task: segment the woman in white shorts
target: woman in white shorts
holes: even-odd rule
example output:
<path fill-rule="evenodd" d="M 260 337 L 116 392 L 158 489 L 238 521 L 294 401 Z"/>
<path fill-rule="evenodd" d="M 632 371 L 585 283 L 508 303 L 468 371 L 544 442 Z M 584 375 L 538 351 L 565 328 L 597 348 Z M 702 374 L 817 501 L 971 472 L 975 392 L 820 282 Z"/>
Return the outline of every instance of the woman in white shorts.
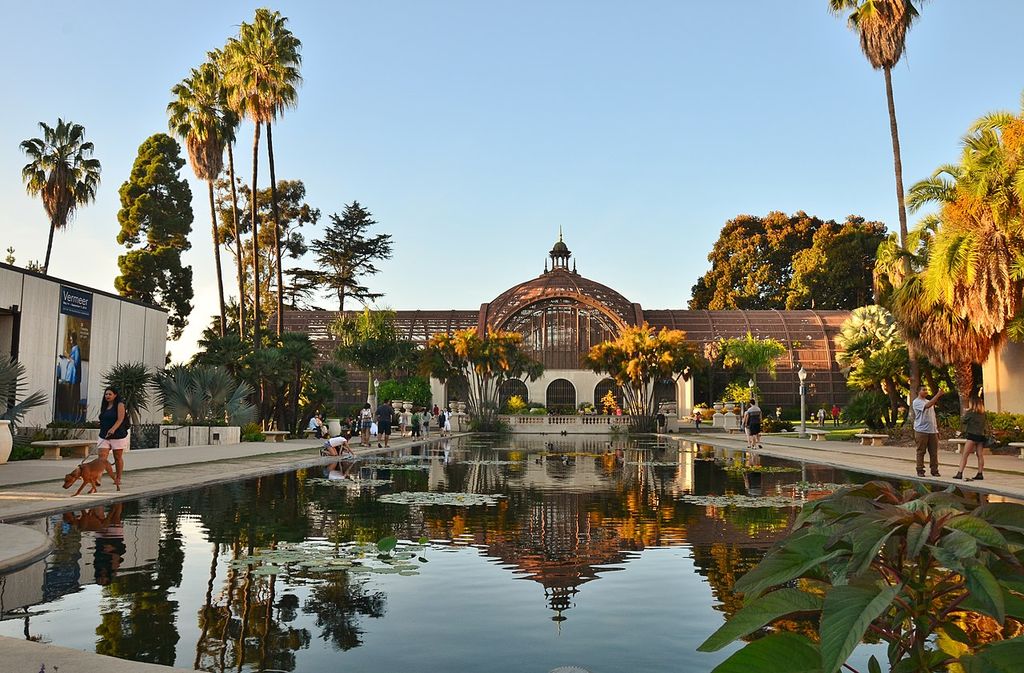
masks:
<path fill-rule="evenodd" d="M 97 444 L 98 457 L 106 463 L 106 471 L 113 479 L 119 492 L 120 488 L 124 465 L 123 458 L 124 451 L 130 450 L 130 422 L 125 405 L 116 388 L 108 387 L 104 392 L 99 418 L 100 428 L 99 440 Z M 108 454 L 112 449 L 114 453 L 114 470 L 108 462 Z"/>

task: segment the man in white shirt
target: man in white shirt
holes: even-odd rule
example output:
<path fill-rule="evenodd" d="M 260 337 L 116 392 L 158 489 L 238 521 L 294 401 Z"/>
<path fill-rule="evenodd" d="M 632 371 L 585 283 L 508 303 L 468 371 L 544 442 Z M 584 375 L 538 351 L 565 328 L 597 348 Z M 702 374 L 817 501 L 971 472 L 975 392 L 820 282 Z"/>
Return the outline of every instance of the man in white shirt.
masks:
<path fill-rule="evenodd" d="M 916 465 L 917 475 L 921 477 L 925 476 L 924 467 L 924 457 L 926 450 L 929 456 L 930 468 L 930 475 L 936 477 L 940 476 L 938 458 L 938 432 L 936 415 L 934 407 L 942 396 L 941 390 L 929 399 L 927 388 L 923 385 L 918 388 L 917 397 L 912 404 L 914 415 L 914 426 L 916 446 Z"/>

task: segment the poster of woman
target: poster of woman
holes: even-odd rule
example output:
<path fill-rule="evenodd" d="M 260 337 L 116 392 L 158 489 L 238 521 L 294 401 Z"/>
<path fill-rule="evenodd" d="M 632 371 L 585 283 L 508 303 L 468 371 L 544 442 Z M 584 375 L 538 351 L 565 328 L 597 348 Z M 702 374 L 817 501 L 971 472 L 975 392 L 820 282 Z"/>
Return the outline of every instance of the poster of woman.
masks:
<path fill-rule="evenodd" d="M 60 294 L 60 308 L 58 318 L 58 342 L 56 350 L 56 368 L 54 402 L 54 421 L 81 422 L 86 420 L 88 405 L 88 367 L 91 336 L 91 318 L 92 294 L 73 288 L 62 286 Z"/>

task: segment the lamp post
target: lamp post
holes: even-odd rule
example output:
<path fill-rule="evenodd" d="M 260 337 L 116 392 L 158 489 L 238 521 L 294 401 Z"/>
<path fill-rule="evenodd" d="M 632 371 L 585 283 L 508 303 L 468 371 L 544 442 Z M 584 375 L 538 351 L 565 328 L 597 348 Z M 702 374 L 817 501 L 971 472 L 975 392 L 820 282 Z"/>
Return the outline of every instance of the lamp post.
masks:
<path fill-rule="evenodd" d="M 800 434 L 801 438 L 806 438 L 806 387 L 805 383 L 807 376 L 806 370 L 801 366 L 797 373 L 798 378 L 800 383 L 799 387 L 800 399 L 800 409 L 801 425 Z"/>
<path fill-rule="evenodd" d="M 371 414 L 376 414 L 376 408 L 378 405 L 378 389 L 380 384 L 379 380 L 375 378 L 373 381 L 373 400 L 372 405 Z"/>
<path fill-rule="evenodd" d="M 748 386 L 750 394 L 748 399 L 753 400 L 754 398 L 754 394 L 755 382 L 752 378 L 748 380 Z"/>

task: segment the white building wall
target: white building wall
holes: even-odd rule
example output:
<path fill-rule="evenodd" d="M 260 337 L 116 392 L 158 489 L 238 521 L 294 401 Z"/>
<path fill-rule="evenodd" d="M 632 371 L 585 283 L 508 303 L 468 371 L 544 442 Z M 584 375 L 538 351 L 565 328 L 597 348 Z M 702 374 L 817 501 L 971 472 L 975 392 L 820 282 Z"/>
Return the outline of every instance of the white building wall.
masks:
<path fill-rule="evenodd" d="M 60 284 L 26 274 L 23 278 L 23 296 L 21 304 L 21 319 L 18 360 L 25 366 L 29 391 L 43 390 L 47 395 L 48 403 L 29 411 L 22 424 L 44 426 L 53 419 L 54 408 L 53 399 L 55 384 L 57 338 Z"/>
<path fill-rule="evenodd" d="M 95 420 L 102 395 L 102 378 L 111 367 L 119 362 L 142 361 L 156 370 L 164 367 L 166 348 L 166 312 L 136 304 L 53 278 L 47 278 L 0 267 L 0 307 L 19 306 L 20 320 L 18 359 L 26 367 L 27 391 L 41 390 L 48 396 L 47 404 L 32 410 L 26 416 L 23 425 L 43 427 L 53 420 L 56 358 L 61 284 L 92 293 L 92 308 L 88 379 L 89 420 Z M 156 423 L 163 415 L 152 409 L 142 420 Z"/>

